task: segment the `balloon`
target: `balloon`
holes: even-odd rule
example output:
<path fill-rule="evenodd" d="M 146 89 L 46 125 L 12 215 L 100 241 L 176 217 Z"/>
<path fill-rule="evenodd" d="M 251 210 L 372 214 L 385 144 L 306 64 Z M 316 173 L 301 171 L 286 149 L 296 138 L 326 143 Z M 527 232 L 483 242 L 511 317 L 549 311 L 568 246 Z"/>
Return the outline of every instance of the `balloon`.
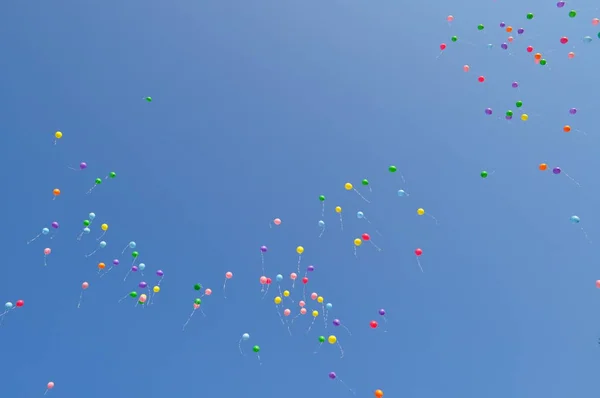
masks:
<path fill-rule="evenodd" d="M 477 27 L 477 29 L 481 31 L 484 30 L 484 26 L 483 24 L 479 24 Z"/>
<path fill-rule="evenodd" d="M 63 135 L 64 134 L 60 131 L 56 131 L 54 135 L 56 139 L 61 139 Z"/>
<path fill-rule="evenodd" d="M 249 340 L 250 336 L 248 333 L 244 333 L 242 336 L 242 340 L 246 341 Z"/>
<path fill-rule="evenodd" d="M 104 269 L 106 267 L 105 263 L 101 262 L 96 266 L 101 270 Z"/>
<path fill-rule="evenodd" d="M 416 251 L 415 252 L 416 256 L 421 256 L 423 253 L 422 249 L 418 248 L 414 250 Z"/>
<path fill-rule="evenodd" d="M 84 226 L 86 227 L 90 225 L 91 224 L 90 220 L 84 220 L 83 223 Z"/>
<path fill-rule="evenodd" d="M 345 182 L 344 188 L 349 191 L 353 189 L 353 185 L 351 183 L 347 182 L 346 184 Z"/>
<path fill-rule="evenodd" d="M 534 56 L 534 58 L 539 60 L 540 58 L 541 60 L 542 54 L 540 53 L 536 53 Z"/>
<path fill-rule="evenodd" d="M 321 343 L 325 342 L 325 337 L 323 336 L 319 336 L 318 339 L 319 342 Z"/>
<path fill-rule="evenodd" d="M 506 28 L 506 32 L 510 33 L 510 31 L 511 33 L 513 29 L 512 26 L 507 26 Z"/>
<path fill-rule="evenodd" d="M 527 121 L 529 117 L 527 114 L 522 114 L 521 116 L 521 120 L 523 121 Z"/>
<path fill-rule="evenodd" d="M 592 21 L 592 25 L 596 26 L 600 24 L 600 19 L 598 18 L 593 18 Z"/>
<path fill-rule="evenodd" d="M 312 292 L 310 297 L 312 300 L 316 300 L 318 296 L 317 293 Z"/>
<path fill-rule="evenodd" d="M 45 235 L 46 235 L 51 231 L 47 228 L 43 228 L 42 230 L 42 234 Z"/>
<path fill-rule="evenodd" d="M 420 217 L 421 216 L 425 214 L 425 210 L 423 208 L 419 208 L 418 210 L 417 208 L 417 213 Z"/>
<path fill-rule="evenodd" d="M 570 108 L 569 110 L 569 114 L 574 115 L 577 113 L 577 109 L 575 108 Z"/>
<path fill-rule="evenodd" d="M 558 1 L 556 5 L 559 8 L 565 7 L 563 6 L 567 3 L 564 1 Z"/>
<path fill-rule="evenodd" d="M 54 189 L 53 190 L 53 194 L 55 197 L 60 195 L 61 193 L 60 189 L 56 188 Z"/>
<path fill-rule="evenodd" d="M 569 14 L 568 14 L 570 18 L 572 18 L 576 17 L 577 13 L 575 10 L 573 10 L 569 11 Z"/>
<path fill-rule="evenodd" d="M 148 102 L 152 102 L 152 97 L 145 97 L 144 100 L 146 100 Z"/>
<path fill-rule="evenodd" d="M 105 223 L 101 225 L 102 232 L 103 231 L 107 231 L 109 227 L 108 228 L 108 224 Z"/>
<path fill-rule="evenodd" d="M 267 247 L 263 245 L 263 246 L 260 247 L 260 251 L 263 253 L 266 253 L 268 249 Z"/>
<path fill-rule="evenodd" d="M 335 209 L 336 213 L 340 213 L 342 212 L 342 208 L 339 206 L 335 207 Z"/>
<path fill-rule="evenodd" d="M 363 233 L 362 236 L 362 240 L 367 241 L 371 240 L 370 239 L 370 235 L 366 233 Z"/>
<path fill-rule="evenodd" d="M 333 307 L 334 306 L 330 303 L 327 303 L 325 307 L 327 310 L 331 310 Z"/>
<path fill-rule="evenodd" d="M 479 80 L 477 81 L 481 83 L 485 81 L 485 77 L 484 76 L 480 76 L 476 79 Z"/>
<path fill-rule="evenodd" d="M 153 288 L 153 292 L 155 293 L 159 293 L 160 291 L 160 287 L 158 286 L 154 286 Z"/>
<path fill-rule="evenodd" d="M 318 311 L 314 310 L 312 312 L 312 316 L 316 318 L 316 316 L 317 318 L 319 314 Z"/>
<path fill-rule="evenodd" d="M 596 287 L 600 289 L 600 280 L 597 280 L 595 284 L 596 286 Z M 7 304 L 9 304 L 8 302 Z"/>
<path fill-rule="evenodd" d="M 569 40 L 567 37 L 563 36 L 564 37 L 561 37 L 559 41 L 560 41 L 561 44 L 567 44 Z"/>
<path fill-rule="evenodd" d="M 92 212 L 91 214 L 90 212 L 88 216 L 90 220 L 94 220 L 96 216 L 95 213 Z"/>
<path fill-rule="evenodd" d="M 302 279 L 302 283 L 305 284 L 307 284 L 309 280 L 307 277 L 303 277 Z"/>
<path fill-rule="evenodd" d="M 367 179 L 363 179 L 361 182 L 361 183 L 363 186 L 367 186 L 369 185 L 369 181 Z"/>
<path fill-rule="evenodd" d="M 522 101 L 517 101 L 515 104 L 517 108 L 518 108 L 522 107 L 523 103 Z"/>
<path fill-rule="evenodd" d="M 136 298 L 138 296 L 137 292 L 133 291 L 129 293 L 129 296 L 133 298 Z"/>
<path fill-rule="evenodd" d="M 145 268 L 146 267 L 144 263 L 140 263 L 138 267 L 140 271 L 143 271 Z"/>
<path fill-rule="evenodd" d="M 329 378 L 333 380 L 334 378 L 335 380 L 337 376 L 335 372 L 330 372 L 328 376 L 329 376 Z"/>
<path fill-rule="evenodd" d="M 157 270 L 156 273 L 156 275 L 162 277 L 164 276 L 164 272 L 161 270 Z"/>
<path fill-rule="evenodd" d="M 488 176 L 488 172 L 486 171 L 481 171 L 480 176 L 483 178 L 487 178 Z"/>
<path fill-rule="evenodd" d="M 485 112 L 486 115 L 492 115 L 493 112 L 491 108 L 486 108 L 484 112 Z"/>
<path fill-rule="evenodd" d="M 281 303 L 282 302 L 282 298 L 278 296 L 274 298 L 274 303 L 277 305 Z"/>
<path fill-rule="evenodd" d="M 288 290 L 284 290 L 283 292 L 283 296 L 285 297 L 289 297 L 290 296 L 290 292 Z"/>
<path fill-rule="evenodd" d="M 378 311 L 379 315 L 384 316 L 386 313 L 385 309 L 379 309 Z"/>
<path fill-rule="evenodd" d="M 547 164 L 543 163 L 542 163 L 538 166 L 539 170 L 543 171 L 547 170 Z"/>
<path fill-rule="evenodd" d="M 51 223 L 52 228 L 57 229 L 59 228 L 59 223 L 55 221 Z"/>
<path fill-rule="evenodd" d="M 141 303 L 145 303 L 147 299 L 147 296 L 145 294 L 141 294 L 143 295 L 140 295 L 139 302 Z"/>
<path fill-rule="evenodd" d="M 101 248 L 105 248 L 107 244 L 105 241 L 101 241 L 99 244 L 100 249 Z"/>
<path fill-rule="evenodd" d="M 357 247 L 361 245 L 362 243 L 361 239 L 357 238 L 355 239 L 354 240 L 354 245 Z"/>
<path fill-rule="evenodd" d="M 114 172 L 110 172 L 108 176 L 109 177 L 112 179 L 116 177 L 116 173 L 113 171 Z"/>
<path fill-rule="evenodd" d="M 212 294 L 212 290 L 210 288 L 206 288 L 208 289 L 205 289 L 205 294 L 206 296 L 210 296 Z"/>
<path fill-rule="evenodd" d="M 5 305 L 5 309 L 8 310 L 12 309 L 13 307 L 13 303 L 9 302 L 6 302 Z"/>
<path fill-rule="evenodd" d="M 397 195 L 400 197 L 406 196 L 406 192 L 403 190 L 401 189 L 397 191 Z"/>
<path fill-rule="evenodd" d="M 284 316 L 289 316 L 291 314 L 291 310 L 289 309 L 285 309 L 283 312 Z"/>
<path fill-rule="evenodd" d="M 83 282 L 82 285 L 82 289 L 85 290 L 89 287 L 89 283 L 87 282 Z"/>
<path fill-rule="evenodd" d="M 283 279 L 283 275 L 279 274 L 275 276 L 277 277 L 276 278 L 277 282 L 281 282 Z"/>
<path fill-rule="evenodd" d="M 136 242 L 132 241 L 130 241 L 128 245 L 129 248 L 134 249 L 135 249 L 137 245 Z"/>
<path fill-rule="evenodd" d="M 49 390 L 53 388 L 54 388 L 55 384 L 55 383 L 51 381 L 47 383 L 47 389 Z"/>
<path fill-rule="evenodd" d="M 324 202 L 326 198 L 325 197 L 324 195 L 320 195 L 319 198 L 320 201 L 323 202 Z"/>
<path fill-rule="evenodd" d="M 22 300 L 17 300 L 16 305 L 17 308 L 23 307 L 24 305 L 24 301 Z"/>
<path fill-rule="evenodd" d="M 440 46 L 439 45 L 441 51 L 444 51 L 446 49 L 447 45 L 445 43 L 441 43 Z M 392 170 L 389 171 L 393 172 Z"/>
<path fill-rule="evenodd" d="M 51 253 L 51 249 L 49 248 L 45 248 L 44 250 L 44 254 L 46 255 L 50 255 Z"/>
<path fill-rule="evenodd" d="M 334 326 L 339 326 L 341 325 L 341 321 L 338 319 L 334 319 L 332 322 Z"/>
<path fill-rule="evenodd" d="M 459 38 L 455 35 L 451 37 L 451 41 L 453 42 L 457 42 L 458 39 Z"/>
<path fill-rule="evenodd" d="M 570 219 L 571 223 L 578 224 L 580 222 L 580 218 L 578 216 L 574 215 L 570 217 Z"/>
<path fill-rule="evenodd" d="M 317 302 L 319 303 L 323 303 L 324 299 L 322 296 L 318 296 L 317 298 Z"/>
<path fill-rule="evenodd" d="M 527 13 L 526 17 L 528 20 L 532 20 L 534 18 L 534 14 L 532 13 Z"/>
<path fill-rule="evenodd" d="M 384 394 L 382 390 L 378 389 L 376 390 L 375 390 L 374 394 L 376 398 L 382 398 Z"/>
<path fill-rule="evenodd" d="M 300 313 L 300 314 L 305 315 L 307 312 L 306 308 L 301 308 Z"/>
<path fill-rule="evenodd" d="M 448 15 L 446 18 L 447 22 L 452 22 L 454 19 L 455 18 L 451 15 Z"/>
<path fill-rule="evenodd" d="M 139 282 L 138 286 L 143 289 L 147 287 L 147 283 L 143 281 L 142 281 L 140 282 Z"/>
<path fill-rule="evenodd" d="M 324 227 L 325 226 L 325 222 L 323 220 L 319 220 L 318 222 L 318 226 L 320 227 Z"/>
<path fill-rule="evenodd" d="M 329 345 L 330 344 L 335 344 L 337 341 L 337 337 L 334 335 L 330 335 L 328 338 Z"/>
<path fill-rule="evenodd" d="M 200 307 L 200 305 L 195 303 L 193 305 L 194 310 L 195 309 L 199 309 Z"/>
<path fill-rule="evenodd" d="M 511 87 L 513 88 L 517 88 L 519 87 L 519 83 L 515 81 L 513 83 L 512 81 Z"/>
<path fill-rule="evenodd" d="M 277 218 L 276 217 L 273 221 L 274 224 L 278 226 L 281 224 L 281 219 Z"/>
<path fill-rule="evenodd" d="M 231 279 L 233 277 L 233 273 L 231 272 L 226 272 L 225 276 L 227 280 L 228 279 Z"/>
<path fill-rule="evenodd" d="M 195 300 L 194 298 L 194 303 L 198 305 L 200 305 L 202 302 L 200 298 L 196 298 Z"/>
<path fill-rule="evenodd" d="M 397 167 L 393 165 L 391 165 L 388 167 L 388 171 L 392 173 L 393 173 L 397 171 Z M 446 45 L 444 43 L 444 49 Z"/>
<path fill-rule="evenodd" d="M 571 131 L 571 126 L 567 125 L 566 124 L 563 128 L 563 132 L 568 133 Z"/>
<path fill-rule="evenodd" d="M 202 289 L 202 288 L 201 284 L 197 283 L 195 284 L 194 285 L 194 290 L 198 291 Z"/>
<path fill-rule="evenodd" d="M 307 271 L 309 272 L 313 272 L 315 269 L 316 268 L 312 265 L 310 265 L 307 267 Z"/>
<path fill-rule="evenodd" d="M 569 52 L 568 54 L 568 58 L 571 59 L 573 59 L 575 57 L 575 53 L 573 52 Z"/>
<path fill-rule="evenodd" d="M 263 284 L 267 284 L 266 283 L 267 278 L 265 276 L 261 276 L 259 279 L 259 283 L 265 285 Z"/>
<path fill-rule="evenodd" d="M 464 65 L 463 67 L 463 71 L 465 72 L 469 72 L 470 68 L 469 65 Z"/>
<path fill-rule="evenodd" d="M 87 168 L 87 163 L 83 162 L 81 162 L 79 166 L 81 171 L 82 170 L 83 170 Z"/>
<path fill-rule="evenodd" d="M 561 168 L 559 167 L 554 167 L 552 171 L 553 173 L 553 174 L 557 175 L 561 173 Z"/>
<path fill-rule="evenodd" d="M 357 218 L 360 219 L 364 218 L 364 213 L 362 211 L 358 211 L 357 214 Z"/>
<path fill-rule="evenodd" d="M 256 346 L 253 346 L 253 352 L 258 353 L 260 351 L 260 347 L 258 345 L 254 345 Z"/>
<path fill-rule="evenodd" d="M 508 44 L 506 43 L 502 43 L 501 46 L 501 48 L 505 50 L 508 49 Z"/>
<path fill-rule="evenodd" d="M 131 267 L 131 271 L 133 272 L 137 272 L 138 271 L 138 267 L 134 265 Z"/>
<path fill-rule="evenodd" d="M 374 320 L 373 319 L 370 323 L 370 327 L 373 329 L 376 329 L 378 327 L 378 323 Z"/>
<path fill-rule="evenodd" d="M 522 34 L 524 33 L 524 29 L 523 28 L 519 28 L 517 31 L 518 34 Z"/>
<path fill-rule="evenodd" d="M 290 279 L 292 280 L 296 280 L 297 278 L 297 274 L 295 273 L 291 273 L 290 275 Z"/>
<path fill-rule="evenodd" d="M 526 51 L 530 53 L 532 52 L 534 48 L 532 46 L 528 46 L 526 49 Z"/>
<path fill-rule="evenodd" d="M 306 305 L 305 301 L 301 300 L 300 300 L 298 304 L 299 304 L 300 307 L 304 307 Z"/>

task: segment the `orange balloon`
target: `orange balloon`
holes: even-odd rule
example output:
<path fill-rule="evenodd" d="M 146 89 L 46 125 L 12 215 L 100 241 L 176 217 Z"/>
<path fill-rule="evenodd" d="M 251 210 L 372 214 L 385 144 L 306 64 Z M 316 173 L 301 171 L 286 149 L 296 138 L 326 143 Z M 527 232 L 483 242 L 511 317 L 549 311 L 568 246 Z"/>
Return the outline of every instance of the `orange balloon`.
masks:
<path fill-rule="evenodd" d="M 56 196 L 59 196 L 61 192 L 60 189 L 56 188 L 53 190 L 53 194 Z"/>
<path fill-rule="evenodd" d="M 573 52 L 569 52 L 568 54 L 568 58 L 571 59 L 573 59 L 575 57 L 575 53 Z"/>
<path fill-rule="evenodd" d="M 101 262 L 101 263 L 98 264 L 98 268 L 100 269 L 104 269 L 105 268 L 105 264 Z"/>
<path fill-rule="evenodd" d="M 538 166 L 539 170 L 543 171 L 547 170 L 547 164 L 543 163 L 542 163 Z"/>
<path fill-rule="evenodd" d="M 540 60 L 542 58 L 542 54 L 540 53 L 536 53 L 534 56 L 535 59 Z"/>
<path fill-rule="evenodd" d="M 569 133 L 571 131 L 571 127 L 569 125 L 565 125 L 563 128 L 563 130 L 565 133 Z"/>
<path fill-rule="evenodd" d="M 378 389 L 374 392 L 375 397 L 380 398 L 382 398 L 384 394 L 382 390 Z"/>

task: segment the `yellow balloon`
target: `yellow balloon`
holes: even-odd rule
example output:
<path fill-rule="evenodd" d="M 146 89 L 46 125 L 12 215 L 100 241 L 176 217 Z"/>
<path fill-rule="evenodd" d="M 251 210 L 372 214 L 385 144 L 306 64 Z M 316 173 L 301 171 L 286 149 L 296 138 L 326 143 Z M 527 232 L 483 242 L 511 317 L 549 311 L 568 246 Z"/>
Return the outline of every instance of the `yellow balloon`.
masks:
<path fill-rule="evenodd" d="M 318 311 L 314 310 L 312 313 L 312 316 L 316 318 L 316 316 L 317 318 L 319 314 Z"/>
<path fill-rule="evenodd" d="M 103 224 L 102 223 L 101 228 L 103 231 L 107 231 L 108 229 L 108 224 Z"/>
<path fill-rule="evenodd" d="M 283 294 L 285 297 L 289 297 L 290 293 L 288 290 L 285 290 L 283 293 Z"/>
<path fill-rule="evenodd" d="M 418 210 L 417 208 L 417 214 L 421 216 L 425 214 L 425 210 L 423 208 L 419 208 Z"/>
<path fill-rule="evenodd" d="M 147 298 L 146 294 L 141 294 L 140 297 L 140 299 L 146 299 Z"/>
<path fill-rule="evenodd" d="M 274 298 L 274 303 L 276 304 L 280 304 L 282 302 L 282 298 L 278 296 Z"/>
<path fill-rule="evenodd" d="M 160 287 L 158 286 L 154 286 L 153 288 L 153 292 L 156 293 L 160 292 Z"/>
<path fill-rule="evenodd" d="M 296 252 L 300 255 L 304 252 L 304 248 L 301 246 L 299 246 L 296 248 Z"/>
<path fill-rule="evenodd" d="M 354 245 L 358 247 L 359 246 L 362 244 L 362 240 L 358 238 L 357 237 L 354 241 Z"/>
<path fill-rule="evenodd" d="M 63 134 L 62 132 L 58 131 L 56 132 L 55 133 L 55 138 L 58 139 L 62 138 Z"/>
<path fill-rule="evenodd" d="M 317 301 L 318 303 L 322 303 L 324 302 L 324 298 L 322 296 L 318 296 Z"/>
<path fill-rule="evenodd" d="M 328 338 L 328 342 L 331 344 L 335 344 L 337 341 L 337 337 L 334 335 L 330 335 Z"/>
<path fill-rule="evenodd" d="M 529 117 L 528 114 L 522 114 L 521 116 L 521 120 L 523 121 L 527 121 Z"/>
<path fill-rule="evenodd" d="M 353 189 L 353 185 L 350 183 L 345 183 L 345 185 L 344 186 L 347 191 L 348 189 L 348 191 Z"/>
<path fill-rule="evenodd" d="M 339 206 L 335 207 L 335 209 L 336 213 L 340 213 L 342 212 L 342 208 Z"/>

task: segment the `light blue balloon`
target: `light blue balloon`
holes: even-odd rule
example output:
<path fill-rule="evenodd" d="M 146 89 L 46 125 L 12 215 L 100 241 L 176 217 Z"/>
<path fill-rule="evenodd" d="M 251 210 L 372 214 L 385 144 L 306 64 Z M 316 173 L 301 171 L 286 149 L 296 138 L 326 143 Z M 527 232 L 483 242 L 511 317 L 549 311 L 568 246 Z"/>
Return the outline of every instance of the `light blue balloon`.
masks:
<path fill-rule="evenodd" d="M 583 38 L 583 42 L 586 43 L 590 43 L 592 41 L 592 37 L 588 36 L 586 36 Z"/>
<path fill-rule="evenodd" d="M 401 197 L 405 196 L 406 194 L 407 193 L 403 190 L 401 189 L 397 191 L 398 196 Z"/>
<path fill-rule="evenodd" d="M 130 241 L 128 246 L 130 247 L 128 248 L 135 249 L 137 245 L 136 246 L 136 242 L 132 241 Z"/>
<path fill-rule="evenodd" d="M 90 233 L 90 229 L 87 227 L 86 226 L 83 230 L 84 235 L 85 234 L 89 234 Z"/>
<path fill-rule="evenodd" d="M 42 230 L 42 234 L 45 235 L 46 235 L 50 232 L 48 228 L 43 228 Z"/>
<path fill-rule="evenodd" d="M 105 248 L 107 244 L 105 241 L 101 241 L 99 244 L 100 249 L 101 248 Z"/>
<path fill-rule="evenodd" d="M 6 302 L 5 305 L 5 309 L 8 310 L 12 309 L 13 307 L 13 303 L 11 302 Z"/>
<path fill-rule="evenodd" d="M 493 44 L 490 43 L 487 45 L 488 49 L 492 49 L 493 48 Z"/>
<path fill-rule="evenodd" d="M 570 217 L 570 221 L 575 224 L 578 224 L 580 222 L 580 218 L 578 216 L 574 215 Z"/>
<path fill-rule="evenodd" d="M 143 271 L 145 268 L 146 267 L 144 263 L 140 263 L 138 266 L 138 269 L 141 271 Z"/>
<path fill-rule="evenodd" d="M 323 227 L 325 226 L 325 222 L 323 220 L 319 220 L 318 223 L 319 227 Z"/>
<path fill-rule="evenodd" d="M 277 282 L 281 282 L 283 280 L 283 276 L 281 274 L 277 274 L 279 275 L 276 275 L 276 280 Z"/>
<path fill-rule="evenodd" d="M 89 213 L 88 217 L 90 221 L 91 220 L 94 220 L 95 216 L 96 217 L 95 213 L 91 212 L 93 213 Z"/>
<path fill-rule="evenodd" d="M 333 307 L 334 306 L 330 303 L 327 303 L 325 307 L 327 310 L 331 310 Z"/>
<path fill-rule="evenodd" d="M 242 336 L 242 340 L 246 341 L 249 340 L 250 336 L 248 333 L 244 333 Z"/>
<path fill-rule="evenodd" d="M 357 214 L 357 218 L 361 219 L 364 218 L 364 213 L 362 211 L 358 211 Z"/>

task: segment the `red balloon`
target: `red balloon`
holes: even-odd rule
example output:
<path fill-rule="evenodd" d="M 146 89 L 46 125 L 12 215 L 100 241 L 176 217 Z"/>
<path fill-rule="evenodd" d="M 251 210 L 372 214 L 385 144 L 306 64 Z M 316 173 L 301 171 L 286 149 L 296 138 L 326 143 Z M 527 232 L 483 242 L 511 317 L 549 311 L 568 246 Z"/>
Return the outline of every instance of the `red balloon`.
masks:
<path fill-rule="evenodd" d="M 308 278 L 307 277 L 303 277 L 302 279 L 302 283 L 305 284 L 309 283 L 308 282 Z"/>
<path fill-rule="evenodd" d="M 566 37 L 561 37 L 560 42 L 561 44 L 565 44 L 568 43 L 569 39 Z"/>
<path fill-rule="evenodd" d="M 378 326 L 378 322 L 377 322 L 373 320 L 370 322 L 370 326 L 372 329 L 376 329 Z"/>
<path fill-rule="evenodd" d="M 532 46 L 528 46 L 526 49 L 528 53 L 529 51 L 529 53 L 533 52 L 534 48 Z"/>
<path fill-rule="evenodd" d="M 440 50 L 442 50 L 442 51 L 446 49 L 446 45 L 445 43 L 441 43 L 440 46 Z"/>
<path fill-rule="evenodd" d="M 415 251 L 416 256 L 421 256 L 423 253 L 422 249 L 418 248 Z"/>
<path fill-rule="evenodd" d="M 366 233 L 362 234 L 362 239 L 365 241 L 369 241 L 370 239 L 370 235 Z"/>
<path fill-rule="evenodd" d="M 24 306 L 24 301 L 22 300 L 18 300 L 16 303 L 16 307 L 20 307 Z"/>
<path fill-rule="evenodd" d="M 479 76 L 478 79 L 479 82 L 483 82 L 485 81 L 485 77 L 483 76 Z"/>
<path fill-rule="evenodd" d="M 271 278 L 267 278 L 266 280 L 266 284 L 271 284 L 272 282 Z"/>

